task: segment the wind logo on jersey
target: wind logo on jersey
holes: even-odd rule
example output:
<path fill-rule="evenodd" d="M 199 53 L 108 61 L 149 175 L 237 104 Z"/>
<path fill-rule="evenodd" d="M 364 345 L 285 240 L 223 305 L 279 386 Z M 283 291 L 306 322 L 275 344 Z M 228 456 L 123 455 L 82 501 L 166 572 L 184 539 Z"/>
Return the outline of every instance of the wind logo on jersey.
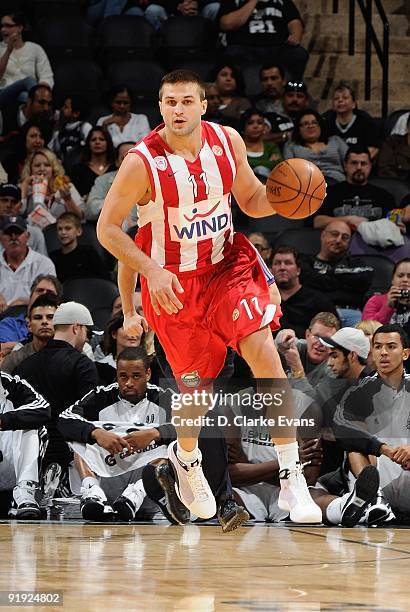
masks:
<path fill-rule="evenodd" d="M 209 199 L 186 206 L 182 208 L 168 208 L 168 219 L 170 231 L 170 237 L 172 241 L 181 242 L 201 241 L 211 238 L 215 238 L 230 226 L 230 215 L 229 204 L 226 198 L 221 199 Z"/>

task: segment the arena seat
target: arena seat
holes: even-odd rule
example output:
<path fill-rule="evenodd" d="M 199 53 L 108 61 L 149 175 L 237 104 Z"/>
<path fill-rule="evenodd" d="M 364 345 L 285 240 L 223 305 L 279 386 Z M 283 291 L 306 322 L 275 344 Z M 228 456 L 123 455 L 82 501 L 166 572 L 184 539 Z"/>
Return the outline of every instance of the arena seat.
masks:
<path fill-rule="evenodd" d="M 63 285 L 63 301 L 75 301 L 83 304 L 90 310 L 96 327 L 103 329 L 110 318 L 112 303 L 119 293 L 116 285 L 112 282 L 104 279 L 96 278 L 84 278 L 82 279 L 73 279 L 66 281 Z"/>
<path fill-rule="evenodd" d="M 373 254 L 361 254 L 352 256 L 352 260 L 359 260 L 373 268 L 374 272 L 371 284 L 366 296 L 367 299 L 373 295 L 379 293 L 386 293 L 390 288 L 393 270 L 395 263 L 391 260 L 383 255 Z"/>
<path fill-rule="evenodd" d="M 205 59 L 210 62 L 216 56 L 217 44 L 217 30 L 215 24 L 209 20 L 199 16 L 192 17 L 182 16 L 173 16 L 166 20 L 161 29 L 161 47 L 164 64 L 169 68 L 175 68 L 176 65 L 189 59 Z"/>
<path fill-rule="evenodd" d="M 283 245 L 290 246 L 296 249 L 300 254 L 307 255 L 315 255 L 320 251 L 321 245 L 320 240 L 321 230 L 313 228 L 299 228 L 295 229 L 285 229 L 277 238 L 274 244 L 274 248 Z"/>
<path fill-rule="evenodd" d="M 130 57 L 135 57 L 140 58 L 152 56 L 155 45 L 155 31 L 151 25 L 144 17 L 120 15 L 114 15 L 104 19 L 99 28 L 98 39 L 98 47 L 101 52 L 105 63 L 114 59 L 126 59 Z"/>
<path fill-rule="evenodd" d="M 99 102 L 101 97 L 102 85 L 102 73 L 101 69 L 96 63 L 89 59 L 72 58 L 72 59 L 65 58 L 53 62 L 54 80 L 55 78 L 54 96 L 57 101 L 62 103 L 64 96 L 68 94 L 79 94 L 83 96 L 91 106 Z"/>
<path fill-rule="evenodd" d="M 382 188 L 389 192 L 394 198 L 396 206 L 399 206 L 402 200 L 410 191 L 410 182 L 406 184 L 405 182 L 397 179 L 392 178 L 374 177 L 370 177 L 369 183 Z"/>
<path fill-rule="evenodd" d="M 404 108 L 406 109 L 401 109 L 394 111 L 388 115 L 384 123 L 383 134 L 383 139 L 391 135 L 391 132 L 395 125 L 398 119 L 403 115 L 410 112 L 410 108 Z"/>
<path fill-rule="evenodd" d="M 40 44 L 44 47 L 47 53 L 50 58 L 93 58 L 95 37 L 93 29 L 79 16 L 68 14 L 63 17 L 51 15 L 40 20 L 38 30 Z"/>
<path fill-rule="evenodd" d="M 155 101 L 158 101 L 158 92 L 161 80 L 164 74 L 164 69 L 155 62 L 151 60 L 129 59 L 110 63 L 107 73 L 110 86 L 118 84 L 125 84 L 129 86 L 133 92 L 136 98 Z"/>

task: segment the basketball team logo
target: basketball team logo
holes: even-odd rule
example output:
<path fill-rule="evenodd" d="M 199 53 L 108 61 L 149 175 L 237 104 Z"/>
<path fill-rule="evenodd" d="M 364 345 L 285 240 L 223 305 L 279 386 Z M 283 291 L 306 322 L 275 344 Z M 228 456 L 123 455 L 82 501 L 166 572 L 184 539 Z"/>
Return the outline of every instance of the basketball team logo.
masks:
<path fill-rule="evenodd" d="M 239 314 L 240 314 L 238 309 L 236 307 L 233 311 L 232 316 L 232 320 L 235 321 L 239 318 Z"/>
<path fill-rule="evenodd" d="M 168 165 L 168 163 L 165 157 L 163 156 L 157 156 L 154 158 L 154 162 L 156 166 L 159 170 L 164 171 L 167 169 Z"/>
<path fill-rule="evenodd" d="M 212 152 L 217 156 L 222 156 L 223 154 L 223 150 L 220 146 L 216 145 L 213 145 L 212 148 Z"/>
<path fill-rule="evenodd" d="M 193 372 L 186 373 L 181 376 L 182 381 L 187 387 L 192 388 L 196 387 L 199 385 L 200 381 L 200 377 L 198 371 L 191 371 Z"/>

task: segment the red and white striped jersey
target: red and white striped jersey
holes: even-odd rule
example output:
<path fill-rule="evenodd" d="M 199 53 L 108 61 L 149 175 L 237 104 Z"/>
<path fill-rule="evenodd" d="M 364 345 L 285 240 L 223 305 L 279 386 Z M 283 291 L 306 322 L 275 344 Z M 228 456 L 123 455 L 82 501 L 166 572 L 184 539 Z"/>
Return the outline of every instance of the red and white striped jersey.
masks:
<path fill-rule="evenodd" d="M 151 200 L 147 205 L 138 206 L 139 228 L 135 241 L 139 248 L 161 266 L 175 273 L 182 272 L 202 271 L 222 260 L 230 249 L 233 238 L 230 191 L 236 175 L 236 160 L 230 139 L 224 128 L 216 124 L 202 121 L 202 147 L 196 159 L 190 162 L 171 151 L 158 132 L 163 126 L 159 126 L 129 151 L 137 154 L 143 159 L 149 176 L 151 189 Z"/>

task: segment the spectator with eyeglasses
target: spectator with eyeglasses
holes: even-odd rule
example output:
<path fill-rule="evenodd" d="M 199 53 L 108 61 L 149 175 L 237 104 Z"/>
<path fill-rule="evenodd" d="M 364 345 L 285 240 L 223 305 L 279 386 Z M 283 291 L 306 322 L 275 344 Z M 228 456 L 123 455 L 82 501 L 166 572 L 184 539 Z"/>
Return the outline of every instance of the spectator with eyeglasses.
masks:
<path fill-rule="evenodd" d="M 351 237 L 351 230 L 348 224 L 339 220 L 333 220 L 321 232 L 321 249 L 317 255 L 304 257 L 302 265 L 302 282 L 307 286 L 326 294 L 337 307 L 338 316 L 342 321 L 344 326 L 353 326 L 361 320 L 361 314 L 360 310 L 363 306 L 366 294 L 370 286 L 374 270 L 358 258 L 349 256 L 349 248 Z"/>
<path fill-rule="evenodd" d="M 54 84 L 53 73 L 47 55 L 41 46 L 35 43 L 24 41 L 23 35 L 26 25 L 25 15 L 19 11 L 13 11 L 1 16 L 0 68 L 0 109 L 8 115 L 10 108 L 15 109 L 18 100 L 22 101 L 26 99 L 31 88 L 37 84 L 44 84 L 51 88 Z"/>
<path fill-rule="evenodd" d="M 305 109 L 295 118 L 292 140 L 285 144 L 283 153 L 284 159 L 297 158 L 303 158 L 316 164 L 320 169 L 325 177 L 327 184 L 332 185 L 345 180 L 344 165 L 344 159 L 348 148 L 345 142 L 338 136 L 332 136 L 328 137 L 324 121 L 317 111 L 310 109 Z"/>

